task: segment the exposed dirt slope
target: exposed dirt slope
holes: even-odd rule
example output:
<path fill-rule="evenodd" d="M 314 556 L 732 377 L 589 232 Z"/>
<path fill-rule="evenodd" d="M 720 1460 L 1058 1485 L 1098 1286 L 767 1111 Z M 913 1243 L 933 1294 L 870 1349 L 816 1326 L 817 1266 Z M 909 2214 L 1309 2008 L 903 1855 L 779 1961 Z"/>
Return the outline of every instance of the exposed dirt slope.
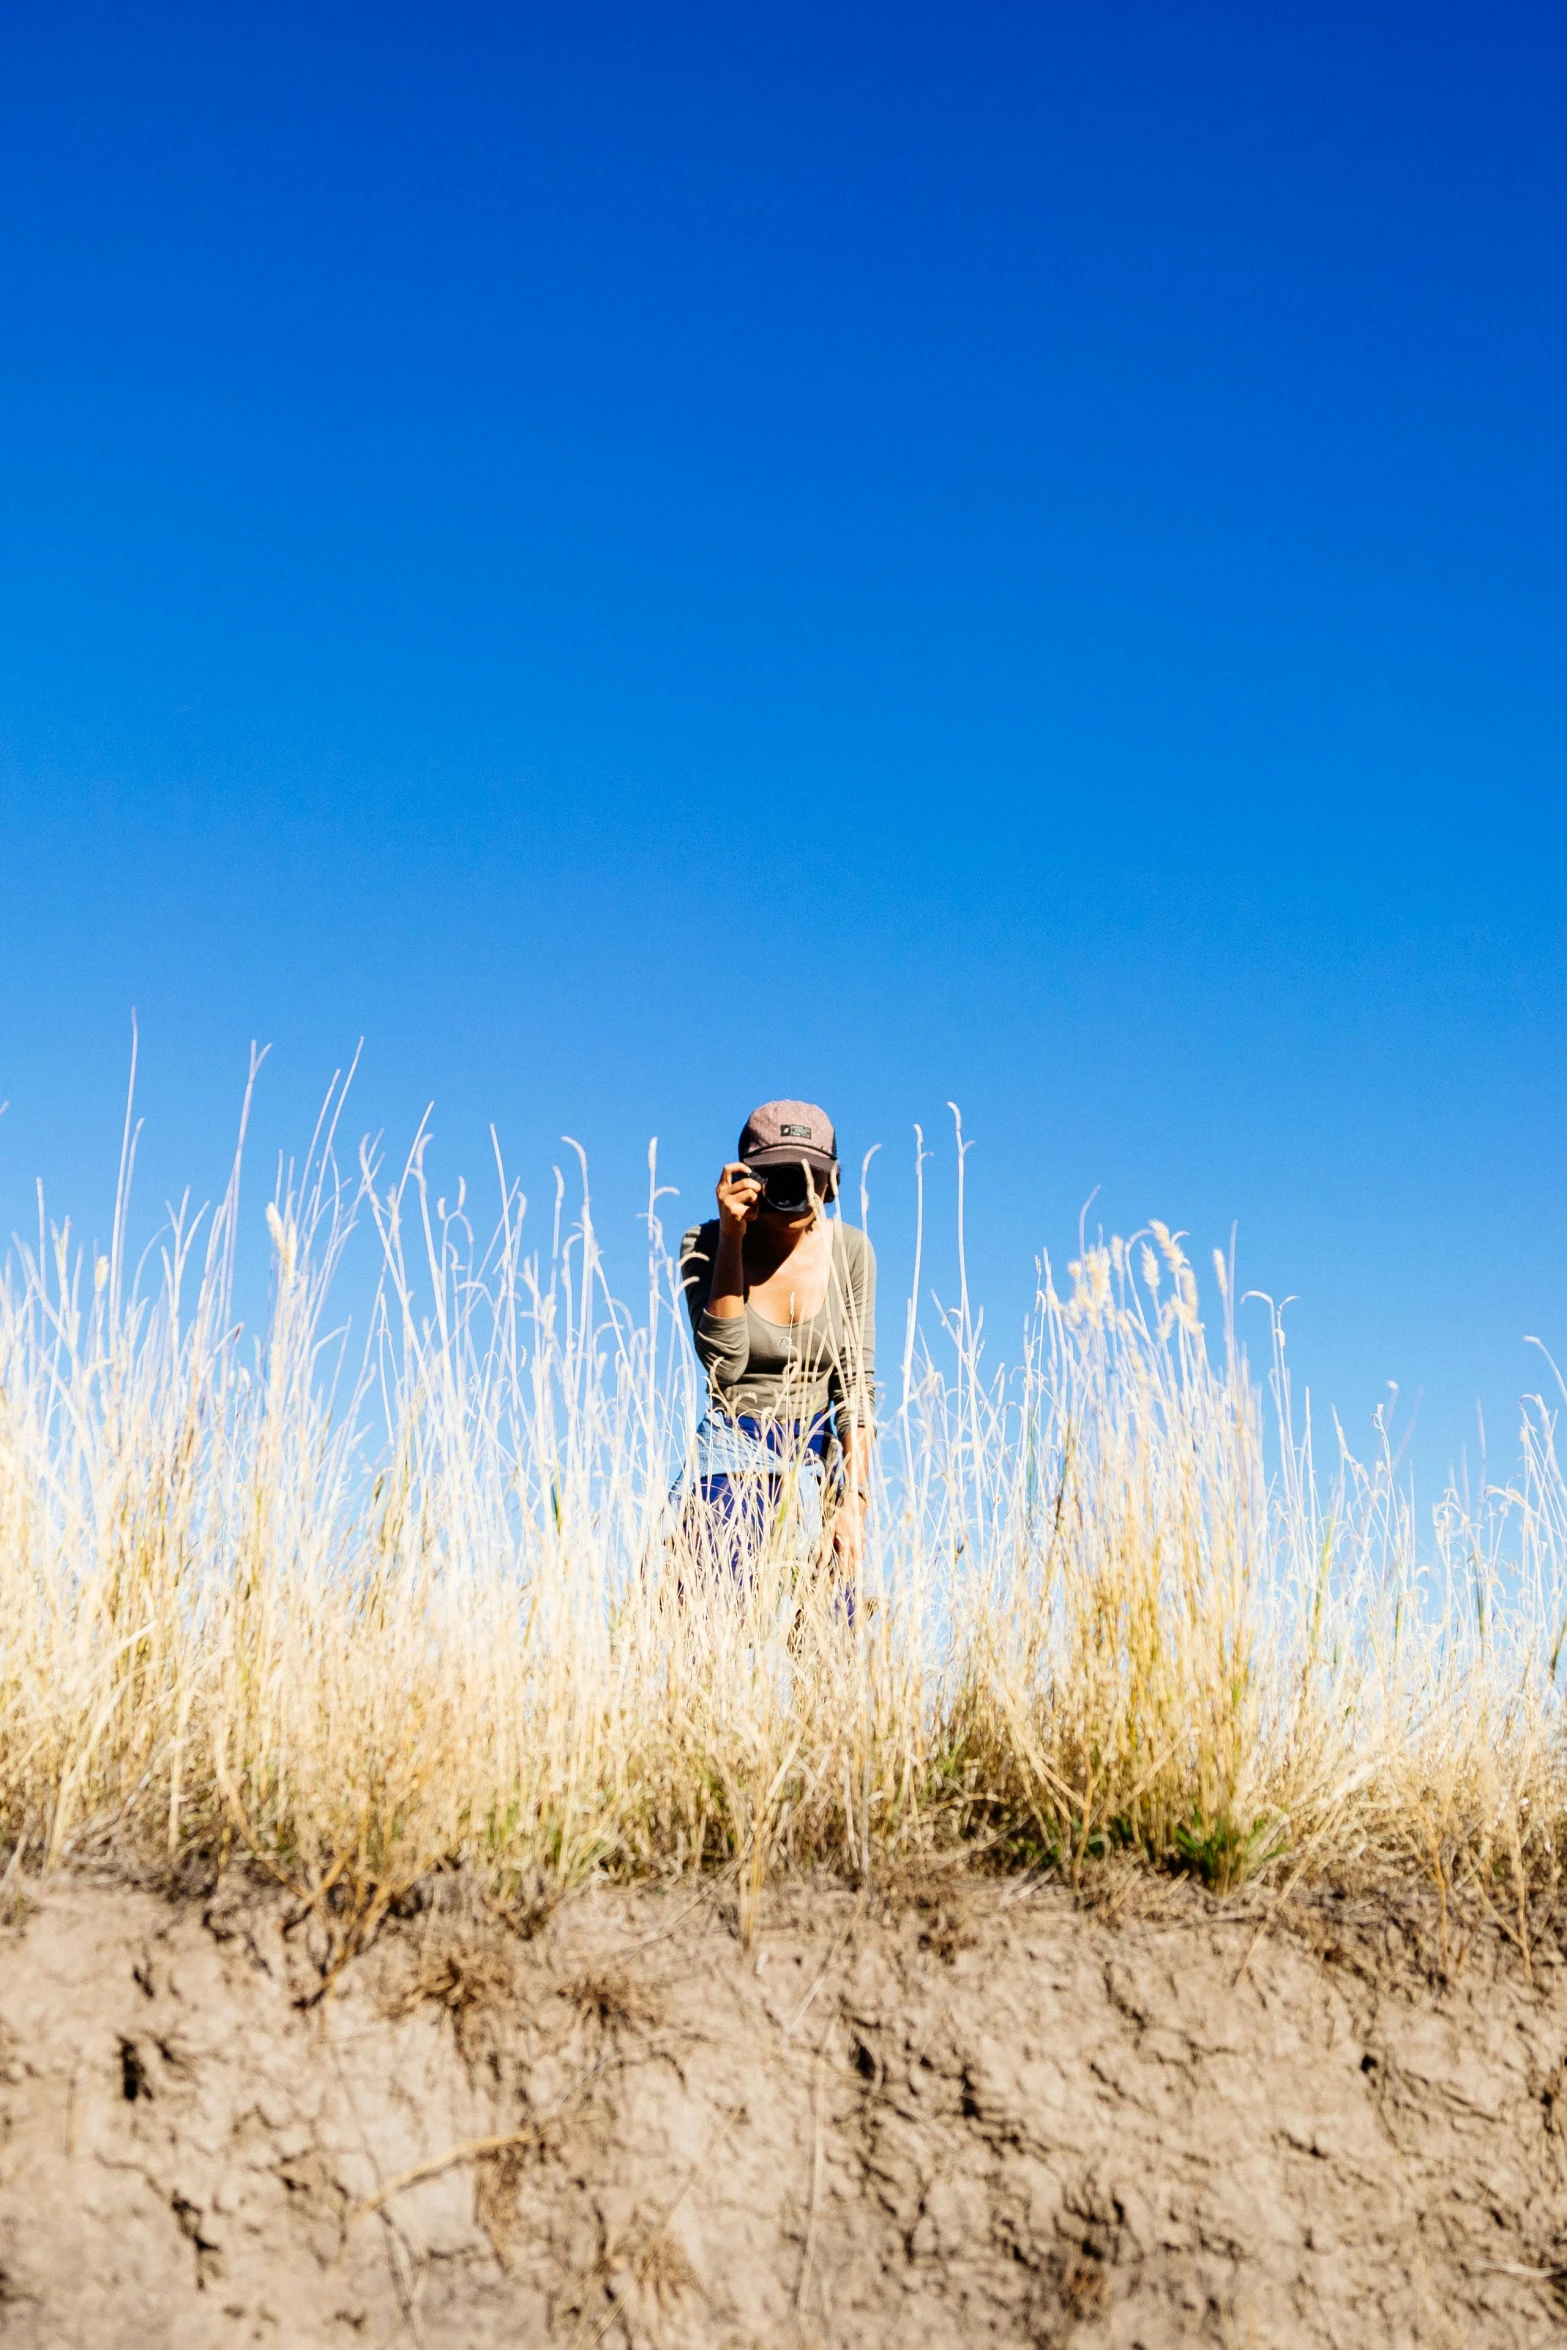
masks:
<path fill-rule="evenodd" d="M 1087 1916 L 1058 1891 L 969 1891 L 933 1909 L 803 1890 L 773 1898 L 747 1950 L 714 1895 L 594 1892 L 568 1903 L 527 1942 L 501 1932 L 460 1888 L 383 1937 L 320 1998 L 321 1928 L 236 1887 L 203 1906 L 74 1881 L 32 1892 L 0 1939 L 0 2335 L 8 2350 L 196 2350 L 197 2345 L 679 2346 L 1067 2345 L 1542 2344 L 1567 2338 L 1567 2165 L 1561 2129 L 1567 1966 L 1537 1948 L 1531 1984 L 1500 1941 L 1475 1943 L 1449 1983 L 1422 1984 L 1397 1933 L 1323 1904 L 1256 1940 L 1261 1917 L 1172 1892 L 1164 1916 Z"/>

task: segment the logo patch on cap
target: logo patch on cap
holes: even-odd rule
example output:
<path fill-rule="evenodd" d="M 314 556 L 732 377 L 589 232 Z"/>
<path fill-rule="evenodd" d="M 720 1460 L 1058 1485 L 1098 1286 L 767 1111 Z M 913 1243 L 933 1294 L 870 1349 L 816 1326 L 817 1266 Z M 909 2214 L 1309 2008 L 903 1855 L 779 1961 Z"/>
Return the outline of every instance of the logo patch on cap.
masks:
<path fill-rule="evenodd" d="M 779 1129 L 780 1137 L 811 1140 L 811 1128 L 799 1124 L 781 1123 Z"/>

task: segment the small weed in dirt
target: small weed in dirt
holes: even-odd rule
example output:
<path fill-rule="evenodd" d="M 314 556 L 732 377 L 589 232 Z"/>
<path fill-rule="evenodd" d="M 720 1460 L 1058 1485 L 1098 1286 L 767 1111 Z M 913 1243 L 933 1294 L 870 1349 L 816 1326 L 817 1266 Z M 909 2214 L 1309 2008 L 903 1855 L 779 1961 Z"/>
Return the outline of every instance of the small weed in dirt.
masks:
<path fill-rule="evenodd" d="M 492 1919 L 469 1912 L 445 1917 L 438 1910 L 428 1916 L 420 1929 L 400 1938 L 389 1953 L 380 1988 L 380 2006 L 393 2019 L 409 2015 L 428 2002 L 445 2011 L 453 2020 L 460 2050 L 469 2058 L 475 2053 L 474 2036 L 480 2022 L 503 2010 L 516 1994 L 516 1969 L 511 1937 Z"/>
<path fill-rule="evenodd" d="M 1082 2319 L 1098 2315 L 1104 2306 L 1107 2298 L 1105 2274 L 1102 2267 L 1085 2261 L 1075 2265 L 1064 2280 L 1062 2291 L 1063 2300 L 1074 2318 Z"/>
<path fill-rule="evenodd" d="M 948 1965 L 952 1965 L 960 1951 L 973 1946 L 977 1938 L 961 1903 L 939 1897 L 926 1896 L 915 1904 L 922 1918 L 919 1936 L 919 1947 Z"/>
<path fill-rule="evenodd" d="M 610 1965 L 586 1969 L 566 1987 L 566 1996 L 584 2018 L 607 2033 L 654 2029 L 663 2019 L 663 2004 L 652 1987 L 638 1982 L 626 1969 Z"/>
<path fill-rule="evenodd" d="M 400 1997 L 402 2013 L 428 1999 L 458 2017 L 478 2007 L 504 2002 L 514 1987 L 514 1971 L 507 1952 L 496 1947 L 455 1941 L 439 1948 L 419 1953 Z"/>
<path fill-rule="evenodd" d="M 634 2273 L 641 2289 L 652 2296 L 661 2309 L 666 2309 L 698 2284 L 697 2275 L 679 2241 L 666 2224 L 652 2226 L 645 2235 L 634 2262 Z"/>
<path fill-rule="evenodd" d="M 593 2272 L 612 2313 L 644 2318 L 655 2313 L 662 2320 L 686 2296 L 699 2287 L 699 2278 L 664 2216 L 638 2214 L 626 2229 L 606 2244 Z M 577 2339 L 589 2346 L 605 2336 L 615 2317 L 609 2313 L 595 2325 L 588 2312 L 583 2312 Z"/>
<path fill-rule="evenodd" d="M 531 2149 L 513 2145 L 481 2159 L 475 2166 L 474 2203 L 475 2219 L 485 2233 L 501 2267 L 509 2271 L 513 2264 L 518 2226 L 517 2200 Z"/>
<path fill-rule="evenodd" d="M 1221 1893 L 1252 1875 L 1264 1856 L 1268 1838 L 1276 1832 L 1267 1821 L 1254 1822 L 1249 1829 L 1242 1828 L 1225 1811 L 1211 1817 L 1194 1808 L 1187 1823 L 1177 1824 L 1174 1834 L 1179 1866 L 1196 1874 L 1209 1889 Z"/>

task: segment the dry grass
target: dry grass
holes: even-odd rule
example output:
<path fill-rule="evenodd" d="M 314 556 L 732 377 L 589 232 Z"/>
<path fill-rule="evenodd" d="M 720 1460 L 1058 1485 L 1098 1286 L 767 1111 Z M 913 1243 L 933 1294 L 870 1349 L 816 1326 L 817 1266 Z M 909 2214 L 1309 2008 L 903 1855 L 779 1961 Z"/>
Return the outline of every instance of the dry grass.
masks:
<path fill-rule="evenodd" d="M 1544 1404 L 1527 1409 L 1517 1477 L 1465 1508 L 1450 1494 L 1421 1530 L 1386 1461 L 1315 1474 L 1309 1439 L 1293 1429 L 1281 1349 L 1261 1394 L 1230 1339 L 1204 1334 L 1192 1268 L 1169 1233 L 1086 1251 L 1063 1298 L 1046 1275 L 1019 1366 L 990 1375 L 962 1300 L 928 1346 L 913 1326 L 887 1404 L 867 1591 L 879 1604 L 852 1629 L 785 1538 L 747 1591 L 715 1591 L 682 1556 L 667 1493 L 694 1407 L 694 1377 L 650 1198 L 653 1270 L 635 1313 L 611 1297 L 586 1205 L 535 1259 L 510 1186 L 489 1240 L 476 1242 L 466 1204 L 429 1198 L 417 1145 L 398 1183 L 339 1173 L 329 1118 L 306 1166 L 266 1210 L 274 1251 L 269 1321 L 256 1342 L 232 1318 L 239 1177 L 210 1219 L 175 1217 L 140 1284 L 128 1262 L 123 1201 L 108 1257 L 84 1263 L 65 1229 L 13 1252 L 0 1289 L 0 1848 L 31 1867 L 92 1859 L 171 1873 L 245 1856 L 358 1938 L 427 1871 L 461 1864 L 502 1904 L 603 1871 L 675 1875 L 730 1864 L 743 1912 L 776 1873 L 817 1867 L 860 1879 L 961 1849 L 995 1864 L 1081 1873 L 1116 1850 L 1227 1885 L 1263 1871 L 1287 1886 L 1351 1864 L 1470 1892 L 1528 1947 L 1532 1903 L 1556 1889 L 1566 1784 L 1560 1691 L 1567 1497 Z M 354 1226 L 379 1246 L 380 1288 L 358 1352 L 332 1323 L 331 1289 Z"/>

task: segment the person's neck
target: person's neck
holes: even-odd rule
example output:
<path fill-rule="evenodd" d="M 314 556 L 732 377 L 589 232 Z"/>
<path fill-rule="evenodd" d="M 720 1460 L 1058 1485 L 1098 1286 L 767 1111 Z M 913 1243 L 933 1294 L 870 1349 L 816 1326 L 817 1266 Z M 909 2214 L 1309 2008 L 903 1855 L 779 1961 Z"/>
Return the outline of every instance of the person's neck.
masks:
<path fill-rule="evenodd" d="M 779 1228 L 763 1223 L 754 1225 L 750 1236 L 759 1244 L 758 1253 L 765 1257 L 768 1271 L 776 1270 L 800 1245 L 820 1228 L 825 1219 L 819 1214 L 811 1220 L 796 1227 Z"/>

